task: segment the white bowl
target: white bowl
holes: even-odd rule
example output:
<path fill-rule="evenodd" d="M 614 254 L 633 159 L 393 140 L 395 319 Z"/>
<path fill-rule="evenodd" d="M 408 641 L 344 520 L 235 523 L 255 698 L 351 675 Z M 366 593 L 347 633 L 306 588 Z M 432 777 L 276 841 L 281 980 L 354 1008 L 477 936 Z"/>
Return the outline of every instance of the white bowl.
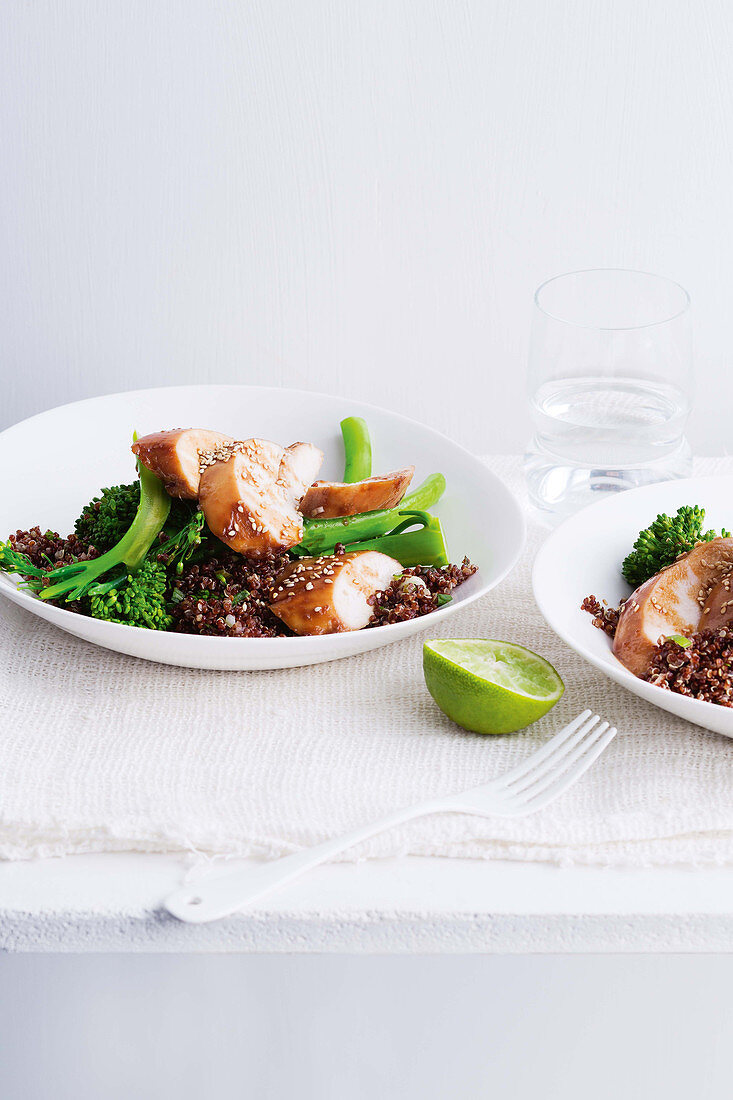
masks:
<path fill-rule="evenodd" d="M 454 593 L 454 601 L 425 618 L 338 635 L 266 639 L 232 639 L 159 632 L 100 621 L 46 604 L 18 588 L 10 578 L 0 573 L 0 592 L 23 607 L 68 632 L 109 649 L 150 660 L 187 667 L 234 670 L 286 668 L 328 661 L 373 649 L 436 625 L 491 590 L 512 568 L 522 550 L 525 528 L 521 507 L 507 489 L 479 460 L 439 433 L 395 413 L 337 397 L 275 388 L 236 386 L 188 386 L 128 392 L 70 404 L 25 420 L 0 434 L 0 466 L 8 472 L 0 504 L 0 537 L 37 524 L 67 534 L 84 504 L 104 486 L 132 480 L 135 475 L 130 446 L 133 429 L 140 434 L 177 426 L 205 426 L 243 438 L 257 435 L 287 444 L 296 440 L 311 440 L 327 453 L 321 476 L 340 479 L 342 472 L 341 420 L 348 415 L 364 415 L 372 436 L 375 473 L 415 463 L 415 486 L 434 470 L 446 475 L 448 489 L 435 510 L 443 522 L 451 560 L 459 562 L 466 554 L 480 570 Z"/>
<path fill-rule="evenodd" d="M 587 508 L 566 520 L 543 544 L 534 563 L 533 586 L 536 601 L 547 622 L 569 646 L 610 678 L 655 705 L 703 727 L 733 738 L 733 709 L 676 694 L 642 681 L 629 672 L 613 655 L 611 641 L 604 632 L 594 627 L 590 615 L 579 608 L 586 595 L 594 595 L 614 606 L 632 591 L 621 575 L 620 566 L 639 533 L 660 513 L 674 514 L 681 505 L 700 505 L 706 509 L 705 526 L 717 530 L 733 528 L 733 476 L 717 476 L 665 482 L 617 494 Z"/>

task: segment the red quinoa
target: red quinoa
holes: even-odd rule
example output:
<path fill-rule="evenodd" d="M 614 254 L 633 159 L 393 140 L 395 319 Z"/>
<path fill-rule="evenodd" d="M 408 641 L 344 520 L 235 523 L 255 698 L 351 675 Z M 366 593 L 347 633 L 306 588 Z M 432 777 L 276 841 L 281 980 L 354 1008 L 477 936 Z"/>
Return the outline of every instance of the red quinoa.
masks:
<path fill-rule="evenodd" d="M 414 567 L 406 569 L 385 591 L 374 595 L 371 600 L 375 607 L 374 617 L 369 626 L 376 626 L 410 620 L 434 612 L 442 603 L 439 597 L 448 595 L 477 571 L 477 567 L 464 558 L 460 566 L 451 564 L 441 567 Z M 413 585 L 408 584 L 410 576 L 416 578 L 417 583 Z"/>
<path fill-rule="evenodd" d="M 37 568 L 49 570 L 58 566 L 75 562 L 90 560 L 99 556 L 98 551 L 92 546 L 72 533 L 66 538 L 61 538 L 59 534 L 49 530 L 42 532 L 39 526 L 35 526 L 28 530 L 19 530 L 9 536 L 8 541 L 13 550 L 26 555 Z"/>
<path fill-rule="evenodd" d="M 581 609 L 594 616 L 593 625 L 599 629 L 603 630 L 610 638 L 614 639 L 620 615 L 625 601 L 621 601 L 618 608 L 609 607 L 604 600 L 602 604 L 594 595 L 586 596 L 581 605 Z"/>
<path fill-rule="evenodd" d="M 186 565 L 174 582 L 171 612 L 174 621 L 172 629 L 183 633 L 237 637 L 282 637 L 290 634 L 282 622 L 269 611 L 267 604 L 274 577 L 291 560 L 287 553 L 256 559 L 245 558 L 223 547 L 217 556 L 200 563 Z"/>
<path fill-rule="evenodd" d="M 689 646 L 685 647 L 670 639 L 663 640 L 657 645 L 651 667 L 642 679 L 662 688 L 679 694 L 729 707 L 733 706 L 733 629 L 722 628 L 716 630 L 704 631 L 691 635 Z"/>

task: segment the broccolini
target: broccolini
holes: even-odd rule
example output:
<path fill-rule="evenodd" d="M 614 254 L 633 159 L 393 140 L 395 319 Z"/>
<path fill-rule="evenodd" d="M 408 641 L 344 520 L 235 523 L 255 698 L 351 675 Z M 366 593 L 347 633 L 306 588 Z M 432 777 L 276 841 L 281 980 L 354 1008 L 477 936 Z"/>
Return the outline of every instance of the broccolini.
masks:
<path fill-rule="evenodd" d="M 681 506 L 673 517 L 659 514 L 648 528 L 640 532 L 631 551 L 624 560 L 621 568 L 624 577 L 633 587 L 637 587 L 665 567 L 673 563 L 680 555 L 693 549 L 698 543 L 710 541 L 718 536 L 714 530 L 702 531 L 706 511 L 698 506 Z M 730 537 L 730 532 L 723 529 L 721 533 L 722 537 Z"/>
<path fill-rule="evenodd" d="M 403 511 L 399 514 L 405 518 L 395 529 L 383 536 L 344 545 L 346 552 L 357 551 L 377 551 L 388 555 L 398 560 L 406 568 L 418 565 L 438 567 L 448 564 L 449 560 L 446 549 L 444 536 L 439 519 L 424 511 Z M 410 530 L 415 526 L 418 530 Z"/>
<path fill-rule="evenodd" d="M 74 525 L 74 531 L 79 538 L 84 540 L 101 552 L 111 549 L 122 537 L 130 526 L 138 509 L 140 498 L 140 483 L 137 480 L 133 483 L 104 488 L 98 497 L 94 497 L 84 508 Z"/>
<path fill-rule="evenodd" d="M 345 483 L 354 483 L 370 477 L 372 470 L 372 458 L 370 434 L 366 422 L 360 417 L 348 417 L 341 421 L 340 425 L 344 444 L 344 475 L 343 479 Z"/>
<path fill-rule="evenodd" d="M 142 565 L 150 549 L 168 517 L 170 509 L 170 499 L 161 481 L 142 465 L 138 463 L 140 478 L 140 503 L 131 525 L 116 545 L 99 557 L 85 562 L 78 562 L 58 567 L 47 574 L 48 587 L 44 587 L 39 594 L 42 600 L 64 600 L 69 603 L 78 600 L 113 570 L 119 573 L 120 567 L 126 567 L 126 573 L 135 573 Z"/>
<path fill-rule="evenodd" d="M 90 589 L 86 598 L 90 615 L 99 619 L 150 629 L 168 630 L 173 622 L 167 610 L 167 598 L 168 580 L 165 566 L 147 558 L 135 574 L 122 575 L 121 579 L 94 586 Z"/>
<path fill-rule="evenodd" d="M 140 503 L 140 480 L 127 484 L 118 485 L 102 489 L 100 495 L 92 499 L 83 509 L 74 526 L 75 534 L 101 552 L 109 550 L 119 542 L 132 523 Z M 172 498 L 170 502 L 170 511 L 162 532 L 171 539 L 185 526 L 196 513 L 194 502 Z"/>

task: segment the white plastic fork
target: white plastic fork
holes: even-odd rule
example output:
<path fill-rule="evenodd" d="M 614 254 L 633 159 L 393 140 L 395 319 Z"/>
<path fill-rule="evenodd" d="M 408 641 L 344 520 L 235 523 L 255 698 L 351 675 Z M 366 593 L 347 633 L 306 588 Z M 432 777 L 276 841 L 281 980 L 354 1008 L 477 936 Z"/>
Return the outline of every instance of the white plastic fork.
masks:
<path fill-rule="evenodd" d="M 251 868 L 233 870 L 208 878 L 194 886 L 181 887 L 169 895 L 163 905 L 171 914 L 188 923 L 203 923 L 222 918 L 248 906 L 339 853 L 392 827 L 422 816 L 443 812 L 465 813 L 484 816 L 523 816 L 541 809 L 568 789 L 600 755 L 618 731 L 586 709 L 519 766 L 486 784 L 462 793 L 431 800 L 393 812 L 377 821 L 324 843 Z"/>

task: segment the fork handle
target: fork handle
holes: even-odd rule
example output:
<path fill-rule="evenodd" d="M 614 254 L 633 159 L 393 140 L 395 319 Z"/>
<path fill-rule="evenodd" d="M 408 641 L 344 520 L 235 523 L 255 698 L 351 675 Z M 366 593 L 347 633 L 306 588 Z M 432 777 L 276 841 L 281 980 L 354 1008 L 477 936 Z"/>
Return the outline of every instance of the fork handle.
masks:
<path fill-rule="evenodd" d="M 208 878 L 199 884 L 178 888 L 164 900 L 164 908 L 183 922 L 199 924 L 222 918 L 249 906 L 280 887 L 358 843 L 402 823 L 437 812 L 461 809 L 452 799 L 436 799 L 396 811 L 378 820 L 339 837 L 275 860 L 264 862 L 254 867 L 241 868 Z"/>

